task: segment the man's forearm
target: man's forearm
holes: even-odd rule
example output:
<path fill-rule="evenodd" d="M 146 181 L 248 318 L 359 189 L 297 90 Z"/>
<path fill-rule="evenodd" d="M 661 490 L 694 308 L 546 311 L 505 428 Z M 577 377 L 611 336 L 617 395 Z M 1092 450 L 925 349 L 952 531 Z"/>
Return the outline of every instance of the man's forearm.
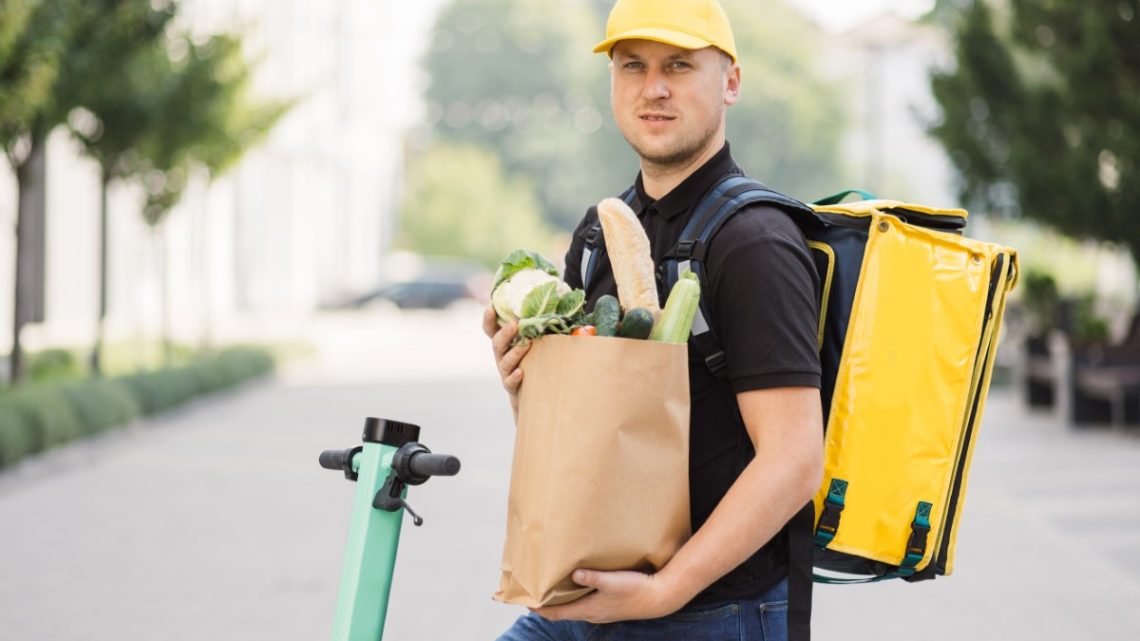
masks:
<path fill-rule="evenodd" d="M 705 523 L 656 576 L 666 584 L 677 608 L 681 607 L 704 589 L 749 558 L 780 531 L 786 522 L 804 506 L 818 486 L 818 479 L 813 479 L 818 469 L 808 460 L 801 460 L 791 457 L 769 455 L 756 457 L 740 475 Z"/>

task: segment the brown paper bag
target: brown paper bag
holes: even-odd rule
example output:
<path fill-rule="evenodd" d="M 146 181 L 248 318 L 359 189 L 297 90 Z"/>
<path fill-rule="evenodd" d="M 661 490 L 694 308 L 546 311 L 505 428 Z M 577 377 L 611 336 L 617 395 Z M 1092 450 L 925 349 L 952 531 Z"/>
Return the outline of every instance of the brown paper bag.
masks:
<path fill-rule="evenodd" d="M 524 374 L 508 504 L 508 520 L 499 591 L 493 596 L 496 600 L 531 607 L 567 603 L 590 592 L 569 578 L 576 568 L 654 571 L 663 566 L 690 536 L 688 467 L 689 417 L 688 356 L 686 345 L 620 338 L 549 335 L 536 340 L 522 363 Z"/>

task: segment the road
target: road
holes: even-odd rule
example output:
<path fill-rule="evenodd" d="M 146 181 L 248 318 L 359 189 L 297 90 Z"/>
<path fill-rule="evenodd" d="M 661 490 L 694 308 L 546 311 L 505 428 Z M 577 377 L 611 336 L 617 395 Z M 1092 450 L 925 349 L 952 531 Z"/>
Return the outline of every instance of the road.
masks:
<path fill-rule="evenodd" d="M 353 486 L 315 463 L 319 450 L 356 445 L 365 416 L 382 416 L 421 424 L 425 444 L 463 459 L 462 474 L 414 488 L 408 500 L 426 520 L 420 529 L 404 524 L 386 638 L 402 641 L 493 640 L 520 611 L 491 600 L 498 578 L 513 430 L 475 309 L 462 308 L 443 313 L 328 315 L 314 319 L 312 331 L 317 357 L 265 381 L 40 457 L 0 476 L 0 641 L 262 640 L 308 641 L 329 637 Z M 1120 431 L 1075 431 L 1040 415 L 1026 414 L 1007 393 L 991 397 L 975 456 L 953 576 L 915 585 L 816 586 L 814 626 L 817 640 L 1136 640 L 1140 633 L 1140 439 Z"/>

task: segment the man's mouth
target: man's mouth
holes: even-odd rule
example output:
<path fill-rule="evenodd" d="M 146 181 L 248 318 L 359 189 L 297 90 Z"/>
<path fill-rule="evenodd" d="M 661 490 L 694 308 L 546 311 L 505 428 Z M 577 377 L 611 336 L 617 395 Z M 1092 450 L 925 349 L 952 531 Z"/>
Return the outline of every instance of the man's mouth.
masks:
<path fill-rule="evenodd" d="M 676 118 L 674 117 L 662 114 L 642 114 L 638 117 L 645 121 L 652 122 L 659 122 L 670 121 Z"/>

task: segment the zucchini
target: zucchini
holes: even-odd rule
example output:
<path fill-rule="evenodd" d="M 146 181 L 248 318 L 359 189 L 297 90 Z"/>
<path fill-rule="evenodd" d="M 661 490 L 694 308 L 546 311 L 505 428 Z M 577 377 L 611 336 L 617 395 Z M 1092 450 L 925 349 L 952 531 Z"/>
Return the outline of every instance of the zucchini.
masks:
<path fill-rule="evenodd" d="M 594 320 L 598 336 L 616 336 L 618 327 L 621 316 L 620 304 L 617 298 L 608 294 L 599 298 L 595 305 L 593 312 Z"/>
<path fill-rule="evenodd" d="M 627 338 L 640 339 L 644 339 L 648 338 L 653 328 L 654 322 L 652 314 L 648 309 L 642 308 L 636 308 L 631 310 L 627 311 L 619 326 L 618 336 Z"/>
<path fill-rule="evenodd" d="M 687 343 L 700 300 L 700 286 L 696 275 L 686 269 L 670 292 L 665 308 L 661 315 L 650 336 L 651 340 L 675 343 Z"/>

